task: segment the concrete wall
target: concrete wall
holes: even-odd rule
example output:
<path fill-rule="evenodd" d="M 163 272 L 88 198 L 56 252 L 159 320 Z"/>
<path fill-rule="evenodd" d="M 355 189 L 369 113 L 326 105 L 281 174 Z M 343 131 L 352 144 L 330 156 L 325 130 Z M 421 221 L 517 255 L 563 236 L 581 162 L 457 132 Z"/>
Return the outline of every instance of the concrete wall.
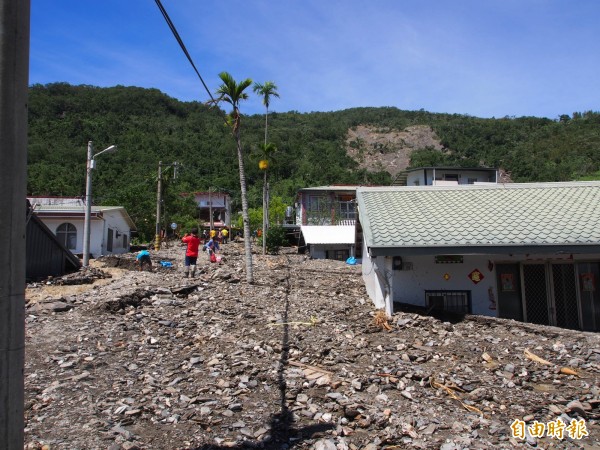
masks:
<path fill-rule="evenodd" d="M 462 290 L 471 292 L 472 308 L 472 314 L 496 316 L 497 310 L 490 308 L 494 305 L 490 301 L 490 289 L 493 296 L 497 299 L 495 271 L 488 268 L 489 257 L 484 256 L 464 255 L 462 263 L 435 264 L 434 256 L 417 256 L 403 258 L 404 270 L 394 270 L 392 281 L 394 301 L 421 306 L 425 306 L 425 290 Z M 482 280 L 476 284 L 467 276 L 476 269 L 483 274 Z M 448 275 L 447 280 L 444 275 Z"/>
<path fill-rule="evenodd" d="M 388 313 L 391 313 L 391 304 L 386 305 L 385 258 L 383 257 L 372 258 L 368 256 L 367 247 L 363 245 L 362 274 L 366 289 L 369 296 L 374 303 L 375 308 L 382 309 L 387 307 Z"/>
<path fill-rule="evenodd" d="M 351 257 L 353 254 L 352 247 L 354 246 L 347 244 L 309 244 L 310 252 L 310 256 L 315 259 L 326 259 L 326 251 L 337 250 L 348 250 Z"/>
<path fill-rule="evenodd" d="M 554 263 L 567 262 L 571 263 L 588 262 L 600 262 L 600 254 L 576 255 L 567 254 L 555 255 L 534 254 L 530 255 L 462 255 L 463 263 L 455 263 L 435 264 L 435 256 L 411 256 L 403 257 L 403 270 L 393 270 L 393 257 L 369 257 L 366 246 L 363 246 L 362 273 L 367 293 L 377 308 L 385 308 L 389 314 L 393 311 L 393 301 L 426 307 L 425 291 L 471 291 L 471 313 L 481 315 L 498 317 L 498 289 L 496 277 L 496 265 L 503 263 L 543 263 L 550 262 Z M 474 283 L 468 276 L 475 270 L 479 271 L 483 276 L 478 283 Z M 388 288 L 391 293 L 390 297 L 386 296 Z"/>
<path fill-rule="evenodd" d="M 113 230 L 113 249 L 111 254 L 119 254 L 129 252 L 130 236 L 130 229 L 125 220 L 118 214 L 113 213 L 111 214 L 104 213 L 104 219 L 100 219 L 92 217 L 90 221 L 90 252 L 94 257 L 109 254 L 106 249 L 108 232 L 109 228 Z M 77 244 L 75 249 L 71 251 L 75 254 L 81 254 L 83 250 L 84 221 L 82 219 L 42 218 L 45 225 L 56 235 L 57 227 L 64 223 L 70 223 L 76 227 L 77 231 Z M 123 246 L 122 232 L 128 234 L 127 247 Z M 119 238 L 116 237 L 116 231 L 119 231 Z"/>

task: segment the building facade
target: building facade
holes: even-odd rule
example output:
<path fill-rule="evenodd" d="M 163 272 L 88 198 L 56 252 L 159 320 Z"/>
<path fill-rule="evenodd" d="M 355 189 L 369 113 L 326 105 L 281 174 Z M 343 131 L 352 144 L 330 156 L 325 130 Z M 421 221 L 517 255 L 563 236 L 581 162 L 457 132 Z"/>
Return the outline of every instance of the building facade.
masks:
<path fill-rule="evenodd" d="M 90 252 L 93 258 L 103 255 L 125 253 L 130 251 L 131 232 L 136 230 L 135 225 L 123 207 L 115 206 L 92 206 L 90 218 Z M 85 213 L 85 206 L 79 206 L 52 204 L 36 204 L 32 202 L 33 212 L 56 236 L 61 244 L 75 254 L 83 254 L 83 248 Z"/>
<path fill-rule="evenodd" d="M 395 306 L 405 304 L 463 314 L 479 314 L 576 329 L 600 330 L 600 187 L 600 182 L 537 183 L 478 186 L 358 188 L 357 195 L 360 222 L 363 229 L 363 277 L 369 294 L 376 306 L 392 313 Z"/>

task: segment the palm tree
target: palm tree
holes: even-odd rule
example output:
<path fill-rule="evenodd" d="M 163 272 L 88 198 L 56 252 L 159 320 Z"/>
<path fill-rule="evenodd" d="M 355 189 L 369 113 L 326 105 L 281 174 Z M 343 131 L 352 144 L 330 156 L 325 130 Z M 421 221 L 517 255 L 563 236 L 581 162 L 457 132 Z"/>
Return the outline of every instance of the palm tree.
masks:
<path fill-rule="evenodd" d="M 244 232 L 244 237 L 246 268 L 246 276 L 248 284 L 253 282 L 253 275 L 250 226 L 249 222 L 248 205 L 245 174 L 240 133 L 241 117 L 239 109 L 240 101 L 248 99 L 248 94 L 244 91 L 252 84 L 252 80 L 248 78 L 237 83 L 228 72 L 221 72 L 219 76 L 223 82 L 216 91 L 218 97 L 215 102 L 225 101 L 232 106 L 232 110 L 227 119 L 228 125 L 231 126 L 232 134 L 236 140 L 239 168 L 240 185 L 241 189 L 242 213 Z"/>
<path fill-rule="evenodd" d="M 262 101 L 266 108 L 265 121 L 265 135 L 264 144 L 267 145 L 268 116 L 268 112 L 270 104 L 271 96 L 279 98 L 279 94 L 277 91 L 277 87 L 275 83 L 271 81 L 267 81 L 263 84 L 256 82 L 253 86 L 253 91 L 261 96 L 263 100 Z"/>
<path fill-rule="evenodd" d="M 267 143 L 268 127 L 268 113 L 271 96 L 279 98 L 279 94 L 275 83 L 271 81 L 267 81 L 263 84 L 256 82 L 253 86 L 254 92 L 262 96 L 264 104 L 266 108 L 265 121 L 265 133 L 264 144 L 262 148 L 265 158 L 261 161 L 266 161 L 264 169 L 260 164 L 259 167 L 264 170 L 263 195 L 263 231 L 262 235 L 263 251 L 263 255 L 266 254 L 266 245 L 268 226 L 268 202 L 267 193 L 268 189 L 267 178 L 268 161 L 267 157 L 269 152 Z M 271 151 L 275 150 L 274 145 Z"/>

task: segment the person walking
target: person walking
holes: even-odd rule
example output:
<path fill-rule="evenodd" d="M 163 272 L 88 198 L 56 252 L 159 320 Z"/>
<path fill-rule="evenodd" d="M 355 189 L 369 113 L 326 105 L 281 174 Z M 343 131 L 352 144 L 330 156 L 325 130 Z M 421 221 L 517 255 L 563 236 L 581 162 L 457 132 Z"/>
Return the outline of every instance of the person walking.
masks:
<path fill-rule="evenodd" d="M 229 233 L 227 228 L 224 228 L 221 233 L 222 233 L 222 243 L 225 244 L 228 242 L 228 237 Z"/>
<path fill-rule="evenodd" d="M 191 271 L 191 277 L 195 276 L 199 245 L 200 245 L 200 239 L 198 236 L 198 229 L 194 227 L 191 230 L 190 234 L 186 233 L 182 239 L 182 242 L 187 244 L 186 252 L 185 257 L 185 278 L 189 277 Z"/>

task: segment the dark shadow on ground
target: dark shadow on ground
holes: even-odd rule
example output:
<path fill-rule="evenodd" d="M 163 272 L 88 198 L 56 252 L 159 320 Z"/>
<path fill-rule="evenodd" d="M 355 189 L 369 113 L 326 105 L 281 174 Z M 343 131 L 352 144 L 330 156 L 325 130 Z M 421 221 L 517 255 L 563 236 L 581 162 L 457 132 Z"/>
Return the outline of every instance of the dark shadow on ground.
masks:
<path fill-rule="evenodd" d="M 274 450 L 279 449 L 291 449 L 307 440 L 312 439 L 333 428 L 335 424 L 315 424 L 298 428 L 294 426 L 293 413 L 289 410 L 286 400 L 287 385 L 285 379 L 285 371 L 289 364 L 289 328 L 288 321 L 290 301 L 289 299 L 291 291 L 289 267 L 290 262 L 288 258 L 288 275 L 286 279 L 286 291 L 284 309 L 282 316 L 283 325 L 282 344 L 282 350 L 278 370 L 278 385 L 280 393 L 280 411 L 272 416 L 269 437 L 259 441 L 245 441 L 233 447 L 207 444 L 191 449 L 195 450 L 256 449 Z"/>
<path fill-rule="evenodd" d="M 409 304 L 394 302 L 394 312 L 413 313 L 425 316 L 433 317 L 443 322 L 458 323 L 463 321 L 472 316 L 470 315 L 436 309 L 427 308 Z"/>

